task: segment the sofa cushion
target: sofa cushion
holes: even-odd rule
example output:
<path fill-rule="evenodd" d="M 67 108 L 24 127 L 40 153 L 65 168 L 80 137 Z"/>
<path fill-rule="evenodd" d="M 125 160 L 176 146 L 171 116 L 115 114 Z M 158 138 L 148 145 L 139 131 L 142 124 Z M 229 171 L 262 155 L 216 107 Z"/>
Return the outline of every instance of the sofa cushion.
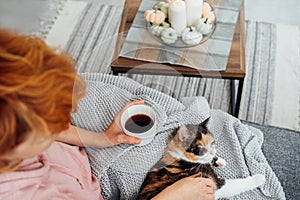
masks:
<path fill-rule="evenodd" d="M 244 124 L 260 129 L 264 135 L 264 141 L 262 147 L 263 152 L 270 165 L 274 171 L 282 185 L 287 199 L 291 199 L 292 200 L 296 199 L 300 199 L 300 174 L 300 132 L 295 131 L 287 129 L 277 127 L 265 125 L 261 125 L 245 121 L 243 121 Z"/>

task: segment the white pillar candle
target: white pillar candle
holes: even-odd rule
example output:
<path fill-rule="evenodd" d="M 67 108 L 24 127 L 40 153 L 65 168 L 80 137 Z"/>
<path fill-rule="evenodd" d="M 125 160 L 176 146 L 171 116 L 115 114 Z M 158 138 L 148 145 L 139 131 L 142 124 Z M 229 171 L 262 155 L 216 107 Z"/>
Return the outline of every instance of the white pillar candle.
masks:
<path fill-rule="evenodd" d="M 186 4 L 187 20 L 187 26 L 193 26 L 197 19 L 201 18 L 202 12 L 202 10 L 203 0 L 185 0 Z"/>
<path fill-rule="evenodd" d="M 178 36 L 181 36 L 182 32 L 183 32 L 187 25 L 186 24 L 187 20 L 186 15 L 186 5 L 184 1 L 180 0 L 174 0 L 170 2 L 169 7 L 168 15 L 169 21 L 173 29 L 177 31 Z"/>

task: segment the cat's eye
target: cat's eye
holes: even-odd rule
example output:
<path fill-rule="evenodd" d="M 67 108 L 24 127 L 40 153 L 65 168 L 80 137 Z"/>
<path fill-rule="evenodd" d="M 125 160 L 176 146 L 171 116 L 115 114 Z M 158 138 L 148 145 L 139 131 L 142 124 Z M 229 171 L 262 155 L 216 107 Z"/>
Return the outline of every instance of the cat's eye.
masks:
<path fill-rule="evenodd" d="M 192 152 L 197 155 L 201 156 L 207 153 L 207 149 L 204 147 L 198 147 L 200 148 L 195 148 Z"/>

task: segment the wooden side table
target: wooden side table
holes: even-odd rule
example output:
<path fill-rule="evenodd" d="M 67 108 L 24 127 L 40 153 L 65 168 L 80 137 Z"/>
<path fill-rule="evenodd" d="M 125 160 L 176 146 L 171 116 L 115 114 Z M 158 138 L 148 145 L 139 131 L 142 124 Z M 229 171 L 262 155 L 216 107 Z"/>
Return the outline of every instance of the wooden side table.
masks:
<path fill-rule="evenodd" d="M 172 76 L 180 74 L 180 75 L 194 77 L 230 79 L 231 81 L 231 112 L 234 116 L 238 117 L 242 92 L 246 69 L 245 58 L 245 32 L 244 21 L 245 23 L 244 14 L 244 1 L 242 3 L 234 34 L 229 56 L 227 66 L 225 71 L 203 71 L 177 65 L 165 64 L 168 67 L 160 67 L 163 65 L 153 63 L 149 64 L 150 62 L 132 59 L 118 56 L 124 43 L 128 31 L 138 10 L 141 0 L 126 0 L 122 16 L 122 18 L 119 30 L 119 35 L 114 55 L 115 59 L 111 66 L 113 74 L 117 75 L 119 73 L 133 73 L 130 70 L 134 69 L 134 73 L 158 75 L 165 75 Z M 235 80 L 239 81 L 238 82 L 237 96 L 235 89 Z M 137 66 L 142 66 L 142 68 L 137 68 Z"/>

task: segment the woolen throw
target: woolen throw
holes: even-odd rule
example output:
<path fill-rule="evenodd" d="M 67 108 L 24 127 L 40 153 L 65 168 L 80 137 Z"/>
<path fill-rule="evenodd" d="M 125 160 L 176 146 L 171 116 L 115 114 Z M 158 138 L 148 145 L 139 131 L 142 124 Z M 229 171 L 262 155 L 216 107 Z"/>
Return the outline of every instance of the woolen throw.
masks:
<path fill-rule="evenodd" d="M 222 169 L 216 169 L 220 176 L 227 178 L 241 178 L 256 174 L 264 174 L 266 177 L 266 183 L 257 189 L 233 197 L 230 199 L 285 199 L 283 189 L 275 174 L 269 165 L 261 149 L 263 141 L 263 133 L 257 129 L 249 126 L 244 125 L 236 118 L 220 110 L 211 110 L 205 98 L 201 97 L 192 97 L 182 98 L 180 101 L 158 91 L 142 85 L 128 78 L 96 73 L 85 73 L 81 76 L 86 80 L 88 88 L 86 97 L 80 103 L 77 112 L 72 115 L 73 119 L 73 124 L 79 127 L 98 132 L 105 130 L 112 121 L 116 113 L 128 102 L 137 99 L 144 99 L 145 103 L 153 107 L 157 114 L 158 122 L 157 134 L 151 143 L 142 147 L 124 144 L 106 148 L 86 148 L 93 173 L 97 176 L 102 190 L 102 194 L 105 199 L 135 199 L 146 174 L 150 169 L 161 157 L 167 144 L 167 138 L 169 133 L 174 129 L 184 124 L 198 124 L 211 116 L 209 127 L 216 140 L 217 156 L 224 158 L 227 163 L 226 167 Z"/>

